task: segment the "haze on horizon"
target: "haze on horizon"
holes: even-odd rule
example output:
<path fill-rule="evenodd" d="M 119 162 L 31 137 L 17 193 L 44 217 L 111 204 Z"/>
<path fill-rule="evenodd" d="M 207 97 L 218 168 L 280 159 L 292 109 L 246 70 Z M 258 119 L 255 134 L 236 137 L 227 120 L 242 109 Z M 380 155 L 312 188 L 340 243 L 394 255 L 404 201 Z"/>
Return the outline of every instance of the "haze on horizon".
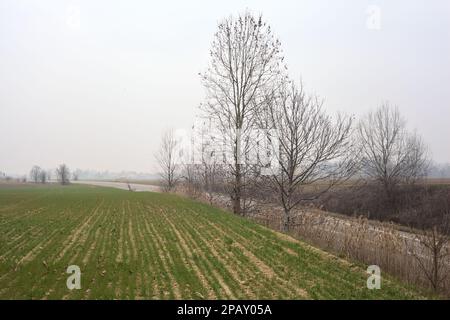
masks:
<path fill-rule="evenodd" d="M 206 68 L 209 60 L 208 52 L 218 21 L 227 16 L 248 10 L 263 15 L 281 41 L 290 74 L 296 80 L 301 78 L 307 89 L 325 99 L 325 109 L 331 113 L 342 112 L 360 117 L 386 100 L 398 106 L 409 127 L 417 130 L 428 146 L 433 160 L 439 163 L 450 162 L 450 1 L 369 1 L 351 0 L 343 2 L 329 1 L 182 1 L 160 2 L 138 1 L 130 3 L 115 1 L 24 1 L 0 0 L 0 172 L 27 174 L 33 164 L 52 169 L 64 161 L 71 168 L 119 171 L 123 170 L 149 172 L 156 171 L 153 155 L 159 144 L 161 132 L 167 128 L 190 129 L 198 106 L 203 101 L 204 93 L 198 74 Z M 379 28 L 370 28 L 367 24 L 372 6 L 380 10 Z"/>

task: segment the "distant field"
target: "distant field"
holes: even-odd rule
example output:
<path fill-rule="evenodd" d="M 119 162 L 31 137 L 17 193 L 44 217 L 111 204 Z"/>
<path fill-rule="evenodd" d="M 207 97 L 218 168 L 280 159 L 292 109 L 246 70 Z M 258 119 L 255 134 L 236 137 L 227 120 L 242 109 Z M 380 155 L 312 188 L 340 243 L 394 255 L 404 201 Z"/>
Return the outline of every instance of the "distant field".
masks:
<path fill-rule="evenodd" d="M 433 185 L 450 185 L 450 178 L 429 178 L 426 180 L 426 184 Z"/>
<path fill-rule="evenodd" d="M 75 185 L 64 187 L 12 186 L 0 187 L 0 299 L 41 299 L 224 299 L 247 298 L 268 299 L 390 299 L 419 298 L 418 293 L 385 276 L 380 290 L 367 290 L 366 285 L 367 274 L 362 266 L 355 265 L 308 246 L 287 236 L 279 234 L 254 223 L 209 206 L 173 195 L 144 192 L 136 193 L 109 188 Z M 66 286 L 66 267 L 74 264 L 81 268 L 81 290 L 68 290 Z"/>

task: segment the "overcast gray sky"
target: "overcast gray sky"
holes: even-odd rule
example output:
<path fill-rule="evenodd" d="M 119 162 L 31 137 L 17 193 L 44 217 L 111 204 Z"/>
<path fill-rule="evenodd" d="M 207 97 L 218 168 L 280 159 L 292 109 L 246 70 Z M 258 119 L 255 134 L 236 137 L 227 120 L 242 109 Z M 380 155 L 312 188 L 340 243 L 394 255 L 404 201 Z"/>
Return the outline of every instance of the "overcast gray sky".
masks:
<path fill-rule="evenodd" d="M 34 163 L 49 169 L 64 161 L 72 168 L 119 171 L 124 170 L 154 172 L 153 154 L 158 145 L 161 131 L 168 127 L 188 129 L 193 121 L 196 108 L 205 96 L 197 74 L 207 66 L 209 47 L 218 22 L 222 18 L 248 9 L 255 13 L 262 13 L 282 42 L 291 77 L 302 80 L 307 88 L 325 99 L 325 107 L 331 112 L 342 111 L 360 116 L 386 99 L 399 106 L 411 129 L 417 129 L 428 145 L 434 159 L 439 162 L 450 162 L 450 1 L 364 1 L 360 0 L 336 1 L 210 1 L 46 1 L 0 0 L 0 171 L 11 173 L 27 173 Z"/>

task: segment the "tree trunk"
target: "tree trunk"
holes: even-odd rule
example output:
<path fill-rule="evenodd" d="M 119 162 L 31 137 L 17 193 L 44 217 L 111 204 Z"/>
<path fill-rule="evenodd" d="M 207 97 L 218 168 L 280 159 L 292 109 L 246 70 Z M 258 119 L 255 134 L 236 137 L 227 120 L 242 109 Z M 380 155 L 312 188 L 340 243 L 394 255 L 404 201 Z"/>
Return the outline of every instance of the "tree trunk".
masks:
<path fill-rule="evenodd" d="M 433 262 L 434 266 L 433 267 L 433 288 L 435 292 L 438 292 L 439 286 L 438 288 L 439 282 L 439 265 L 438 267 L 439 260 L 438 255 L 439 254 L 435 253 L 433 258 Z"/>
<path fill-rule="evenodd" d="M 436 236 L 437 230 L 436 232 L 436 227 L 433 227 L 433 275 L 433 279 L 432 283 L 434 291 L 438 293 L 439 285 L 439 258 L 440 260 L 439 255 L 440 251 L 436 240 Z"/>
<path fill-rule="evenodd" d="M 240 215 L 242 214 L 241 205 L 241 194 L 242 190 L 241 186 L 242 182 L 241 169 L 241 164 L 236 163 L 236 171 L 235 178 L 234 191 L 233 208 L 233 212 L 236 214 Z"/>
<path fill-rule="evenodd" d="M 290 216 L 290 210 L 289 210 L 285 208 L 284 211 L 283 219 L 282 230 L 284 232 L 289 232 L 290 228 L 291 221 Z"/>

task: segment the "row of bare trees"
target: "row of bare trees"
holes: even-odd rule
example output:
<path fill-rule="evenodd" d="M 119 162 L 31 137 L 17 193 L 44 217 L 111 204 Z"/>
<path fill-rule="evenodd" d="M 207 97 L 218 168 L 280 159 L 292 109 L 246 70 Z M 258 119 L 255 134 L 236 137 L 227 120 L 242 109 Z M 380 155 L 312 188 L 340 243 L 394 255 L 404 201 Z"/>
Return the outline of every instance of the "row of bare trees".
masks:
<path fill-rule="evenodd" d="M 32 182 L 37 183 L 41 183 L 46 184 L 52 177 L 52 170 L 45 170 L 35 164 L 30 171 L 30 178 Z M 61 164 L 55 169 L 55 174 L 57 181 L 64 185 L 69 184 L 70 180 L 70 171 L 66 164 Z"/>
<path fill-rule="evenodd" d="M 317 199 L 332 189 L 351 179 L 351 184 L 361 180 L 382 190 L 380 197 L 386 199 L 389 210 L 397 211 L 398 193 L 405 186 L 414 185 L 426 175 L 429 165 L 427 148 L 418 134 L 407 129 L 406 122 L 401 116 L 398 108 L 386 102 L 358 121 L 351 117 L 339 114 L 331 117 L 323 107 L 323 100 L 307 93 L 302 84 L 291 80 L 287 74 L 280 42 L 273 34 L 270 27 L 260 16 L 256 17 L 247 12 L 235 18 L 231 17 L 223 20 L 219 25 L 211 46 L 209 68 L 199 75 L 206 90 L 206 101 L 200 105 L 200 125 L 194 126 L 191 135 L 185 139 L 178 137 L 172 129 L 164 133 L 157 158 L 166 192 L 171 191 L 181 182 L 187 193 L 194 196 L 203 195 L 212 203 L 219 198 L 227 197 L 234 214 L 245 215 L 250 212 L 255 201 L 277 203 L 282 209 L 282 229 L 289 232 L 293 211 L 298 207 Z M 449 226 L 448 211 L 444 210 L 440 221 L 416 234 L 419 240 L 432 253 L 416 255 L 436 291 L 442 279 L 443 257 L 447 254 L 449 238 L 442 228 Z M 407 208 L 426 219 L 432 199 L 424 197 L 422 209 Z"/>
<path fill-rule="evenodd" d="M 46 183 L 51 177 L 51 170 L 45 170 L 40 167 L 36 165 L 32 167 L 32 168 L 30 171 L 30 178 L 32 182 L 37 183 Z"/>
<path fill-rule="evenodd" d="M 284 209 L 284 229 L 288 230 L 291 211 L 300 204 L 315 199 L 342 182 L 358 176 L 382 184 L 388 198 L 394 203 L 395 189 L 399 184 L 412 183 L 425 174 L 427 162 L 426 149 L 418 135 L 409 133 L 397 109 L 386 103 L 358 123 L 351 117 L 340 115 L 333 117 L 327 114 L 323 107 L 323 101 L 317 97 L 306 93 L 302 84 L 297 84 L 288 77 L 280 42 L 273 34 L 270 27 L 260 16 L 256 17 L 247 12 L 235 18 L 231 17 L 223 20 L 219 25 L 211 46 L 209 68 L 199 75 L 206 90 L 206 101 L 200 105 L 200 117 L 204 124 L 193 133 L 193 140 L 197 141 L 195 148 L 201 150 L 195 161 L 186 156 L 186 151 L 172 130 L 165 133 L 157 156 L 166 190 L 172 190 L 183 176 L 190 186 L 199 186 L 210 193 L 220 190 L 229 195 L 234 213 L 244 216 L 250 208 L 257 189 L 270 189 Z"/>

